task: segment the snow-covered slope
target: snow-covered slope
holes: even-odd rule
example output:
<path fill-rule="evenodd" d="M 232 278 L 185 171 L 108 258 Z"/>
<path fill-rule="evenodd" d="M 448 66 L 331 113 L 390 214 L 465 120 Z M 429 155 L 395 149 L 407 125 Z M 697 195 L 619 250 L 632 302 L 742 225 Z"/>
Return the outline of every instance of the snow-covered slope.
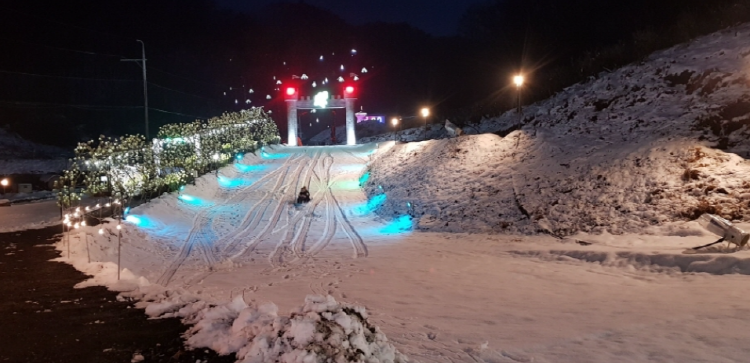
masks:
<path fill-rule="evenodd" d="M 695 218 L 703 212 L 713 212 L 734 220 L 750 220 L 747 208 L 750 197 L 750 164 L 743 157 L 749 157 L 750 79 L 747 72 L 750 61 L 750 24 L 697 39 L 691 43 L 656 53 L 642 63 L 628 66 L 586 83 L 574 85 L 549 100 L 526 107 L 522 117 L 512 112 L 481 122 L 473 131 L 504 133 L 514 127 L 520 128 L 504 137 L 488 134 L 405 144 L 382 143 L 377 160 L 370 165 L 371 178 L 366 188 L 369 196 L 385 193 L 386 201 L 379 213 L 385 216 L 409 214 L 418 218 L 422 229 L 442 231 L 475 231 L 546 232 L 561 236 L 581 231 L 639 232 L 650 226 L 670 221 Z M 420 130 L 409 130 L 405 136 L 420 137 Z M 436 130 L 430 136 L 441 137 L 441 131 Z"/>
<path fill-rule="evenodd" d="M 72 156 L 72 152 L 55 147 L 37 144 L 23 139 L 17 135 L 8 132 L 0 127 L 0 175 L 17 174 L 24 174 L 28 173 L 37 174 L 52 172 L 59 172 L 67 167 L 67 159 Z"/>

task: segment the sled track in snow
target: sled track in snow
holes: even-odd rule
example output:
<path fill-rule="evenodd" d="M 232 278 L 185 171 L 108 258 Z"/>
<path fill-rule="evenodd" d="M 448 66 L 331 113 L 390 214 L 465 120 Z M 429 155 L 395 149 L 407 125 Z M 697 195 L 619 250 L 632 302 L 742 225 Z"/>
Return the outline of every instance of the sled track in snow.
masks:
<path fill-rule="evenodd" d="M 331 169 L 334 163 L 334 157 L 329 153 L 321 160 L 322 153 L 318 152 L 311 156 L 306 153 L 290 156 L 277 168 L 247 187 L 229 190 L 222 188 L 221 197 L 232 192 L 231 197 L 201 211 L 196 215 L 185 243 L 157 282 L 166 287 L 179 268 L 195 249 L 199 250 L 202 259 L 211 270 L 198 275 L 203 278 L 212 271 L 218 260 L 231 263 L 252 251 L 259 245 L 277 232 L 283 231 L 283 235 L 268 259 L 272 266 L 282 265 L 286 256 L 292 255 L 291 263 L 301 262 L 314 256 L 324 249 L 333 238 L 339 224 L 353 246 L 353 258 L 364 257 L 369 253 L 362 239 L 346 216 L 343 209 L 332 191 Z M 280 221 L 284 210 L 289 207 L 289 201 L 295 199 L 297 191 L 301 185 L 310 186 L 314 176 L 319 187 L 314 199 L 303 211 L 291 214 L 286 225 L 280 226 Z M 307 250 L 305 244 L 314 219 L 314 212 L 322 203 L 325 213 L 322 235 Z M 218 224 L 229 225 L 225 220 L 241 213 L 247 204 L 249 207 L 238 224 L 222 236 L 217 227 Z M 267 185 L 273 184 L 257 202 L 245 203 L 258 194 L 249 193 Z M 255 231 L 266 217 L 265 226 L 259 231 Z M 216 248 L 222 246 L 221 252 L 217 254 Z"/>
<path fill-rule="evenodd" d="M 234 231 L 222 237 L 216 244 L 219 245 L 226 243 L 222 251 L 223 257 L 231 253 L 245 232 L 254 230 L 261 221 L 264 214 L 276 190 L 280 189 L 282 184 L 292 166 L 288 166 L 284 168 L 283 175 L 277 179 L 270 191 L 265 192 L 262 198 L 251 206 L 245 214 L 240 223 Z"/>
<path fill-rule="evenodd" d="M 354 228 L 351 223 L 345 215 L 342 208 L 339 203 L 335 196 L 331 193 L 330 195 L 335 205 L 336 219 L 337 222 L 342 225 L 343 228 L 350 240 L 354 249 L 353 257 L 356 258 L 362 257 L 366 257 L 368 253 L 366 246 L 363 241 L 361 237 Z"/>
<path fill-rule="evenodd" d="M 272 266 L 281 266 L 284 262 L 284 256 L 288 251 L 295 256 L 290 262 L 299 263 L 313 257 L 325 248 L 334 237 L 337 225 L 341 225 L 345 233 L 354 247 L 353 258 L 366 257 L 368 253 L 366 246 L 354 227 L 350 223 L 332 191 L 330 174 L 334 159 L 329 153 L 323 161 L 323 178 L 318 180 L 324 191 L 323 198 L 315 200 L 304 213 L 297 214 L 291 219 L 286 227 L 284 236 L 269 257 L 269 261 Z M 305 251 L 305 243 L 307 239 L 309 230 L 313 221 L 313 215 L 319 204 L 325 202 L 325 215 L 323 233 L 321 237 L 311 246 L 309 250 Z"/>
<path fill-rule="evenodd" d="M 224 202 L 207 208 L 199 212 L 193 220 L 191 229 L 185 243 L 177 255 L 156 282 L 163 286 L 167 286 L 179 268 L 189 256 L 196 244 L 196 240 L 198 240 L 198 247 L 201 251 L 202 257 L 204 261 L 210 268 L 216 264 L 216 259 L 213 253 L 210 239 L 205 230 L 210 228 L 214 233 L 213 224 L 214 218 L 210 218 L 209 215 L 218 213 L 217 209 L 231 202 L 236 198 L 241 198 L 247 195 L 246 193 L 235 193 L 233 197 Z M 302 158 L 300 157 L 287 159 L 282 166 L 267 174 L 251 185 L 241 189 L 240 192 L 244 192 L 258 188 L 262 185 L 269 179 L 287 169 L 289 164 Z"/>
<path fill-rule="evenodd" d="M 283 264 L 285 252 L 289 250 L 296 256 L 300 258 L 301 251 L 313 220 L 313 215 L 317 207 L 322 201 L 327 200 L 327 192 L 324 198 L 315 197 L 313 201 L 304 206 L 304 210 L 295 214 L 289 221 L 285 227 L 283 237 L 268 258 L 272 266 L 279 266 Z M 329 154 L 322 161 L 324 172 L 324 180 L 318 180 L 319 189 L 328 190 L 328 180 L 330 173 L 330 169 L 333 163 L 333 159 Z M 309 185 L 313 174 L 317 175 L 314 168 L 318 165 L 314 165 L 312 172 L 308 174 L 305 180 L 306 185 Z M 301 227 L 298 232 L 297 224 L 302 221 Z"/>
<path fill-rule="evenodd" d="M 240 251 L 231 255 L 227 260 L 233 261 L 252 251 L 266 238 L 271 235 L 282 214 L 283 209 L 288 207 L 288 202 L 292 200 L 296 197 L 296 189 L 288 188 L 292 185 L 297 186 L 301 175 L 304 169 L 308 171 L 316 165 L 321 153 L 316 153 L 312 161 L 305 166 L 301 164 L 297 167 L 293 175 L 290 180 L 279 193 L 275 206 L 269 218 L 267 223 L 259 233 L 251 238 L 249 240 Z M 246 228 L 242 233 L 235 237 L 233 243 L 237 243 L 238 240 L 243 240 L 248 237 L 252 233 L 254 228 Z M 269 201 L 263 211 L 258 214 L 257 222 L 259 223 L 261 218 L 265 215 L 265 212 L 272 203 Z"/>

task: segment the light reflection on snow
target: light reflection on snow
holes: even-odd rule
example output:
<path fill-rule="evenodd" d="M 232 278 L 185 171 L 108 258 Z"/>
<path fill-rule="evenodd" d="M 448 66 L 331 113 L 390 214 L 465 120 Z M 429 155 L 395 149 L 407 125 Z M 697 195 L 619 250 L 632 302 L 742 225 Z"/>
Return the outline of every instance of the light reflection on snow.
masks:
<path fill-rule="evenodd" d="M 179 199 L 191 205 L 202 206 L 210 204 L 206 202 L 199 198 L 192 196 L 184 194 L 183 194 L 179 196 Z"/>
<path fill-rule="evenodd" d="M 370 172 L 369 171 L 365 173 L 360 177 L 359 182 L 360 186 L 362 186 L 369 180 L 370 176 Z"/>
<path fill-rule="evenodd" d="M 260 156 L 264 159 L 278 159 L 287 158 L 291 155 L 287 153 L 269 153 L 265 151 L 262 151 Z"/>
<path fill-rule="evenodd" d="M 263 171 L 267 169 L 269 167 L 266 165 L 249 165 L 237 163 L 233 164 L 238 171 L 243 172 L 248 172 Z"/>
<path fill-rule="evenodd" d="M 253 182 L 241 179 L 234 179 L 223 176 L 219 176 L 218 181 L 221 186 L 225 188 L 233 188 L 246 185 L 251 185 L 252 183 Z"/>
<path fill-rule="evenodd" d="M 395 219 L 384 228 L 379 231 L 383 234 L 392 234 L 409 233 L 412 228 L 412 217 L 409 215 L 401 215 Z"/>
<path fill-rule="evenodd" d="M 156 227 L 156 223 L 149 218 L 149 217 L 142 215 L 133 215 L 131 214 L 126 217 L 125 221 L 142 228 L 151 228 Z"/>
<path fill-rule="evenodd" d="M 380 194 L 373 197 L 364 204 L 354 208 L 355 213 L 361 215 L 372 213 L 384 203 L 386 199 L 386 194 Z"/>

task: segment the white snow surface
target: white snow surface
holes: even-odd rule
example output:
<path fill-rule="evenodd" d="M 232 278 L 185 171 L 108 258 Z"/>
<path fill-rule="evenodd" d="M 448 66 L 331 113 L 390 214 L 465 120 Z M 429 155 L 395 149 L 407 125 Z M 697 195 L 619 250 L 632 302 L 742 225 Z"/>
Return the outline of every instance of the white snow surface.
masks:
<path fill-rule="evenodd" d="M 717 239 L 689 219 L 710 208 L 748 230 L 747 204 L 750 199 L 744 105 L 750 83 L 744 73 L 750 49 L 750 26 L 742 26 L 655 54 L 650 59 L 571 88 L 545 102 L 526 107 L 523 119 L 510 113 L 474 127 L 484 133 L 519 128 L 504 137 L 486 134 L 408 143 L 381 142 L 354 146 L 268 148 L 198 180 L 178 194 L 166 194 L 131 211 L 119 237 L 114 220 L 99 226 L 75 229 L 57 244 L 62 260 L 93 276 L 83 286 L 104 285 L 121 292 L 120 299 L 132 299 L 151 316 L 178 316 L 192 326 L 186 336 L 188 346 L 236 353 L 239 362 L 315 362 L 334 361 L 391 362 L 406 361 L 439 362 L 744 362 L 750 353 L 747 343 L 750 251 L 723 245 L 692 255 L 682 251 Z M 290 204 L 302 184 L 309 187 L 313 200 L 300 208 Z M 117 281 L 118 239 L 122 245 L 121 281 Z"/>
<path fill-rule="evenodd" d="M 43 201 L 21 204 L 15 204 L 8 206 L 0 207 L 0 233 L 20 231 L 30 229 L 38 229 L 60 224 L 60 209 L 57 205 L 55 200 L 45 200 Z"/>

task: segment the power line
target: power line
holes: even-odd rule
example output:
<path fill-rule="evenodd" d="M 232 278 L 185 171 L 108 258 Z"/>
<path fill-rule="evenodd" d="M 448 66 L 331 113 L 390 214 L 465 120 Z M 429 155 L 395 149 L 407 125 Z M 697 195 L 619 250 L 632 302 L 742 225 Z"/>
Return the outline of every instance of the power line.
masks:
<path fill-rule="evenodd" d="M 41 77 L 47 78 L 68 79 L 73 79 L 95 81 L 103 81 L 126 82 L 141 82 L 140 80 L 126 79 L 93 78 L 70 76 L 60 76 L 40 74 L 32 73 L 9 71 L 0 69 L 0 73 L 13 74 Z M 194 97 L 199 98 L 205 99 L 210 101 L 219 102 L 219 100 L 214 99 L 203 96 L 197 95 L 182 91 L 174 89 L 149 81 L 148 84 L 155 87 L 175 92 Z"/>
<path fill-rule="evenodd" d="M 69 104 L 56 103 L 40 102 L 28 102 L 16 101 L 0 100 L 0 105 L 5 105 L 10 107 L 15 106 L 23 108 L 56 108 L 69 107 L 73 108 L 94 109 L 98 108 L 107 109 L 134 109 L 143 108 L 143 106 L 126 106 L 104 105 Z"/>
<path fill-rule="evenodd" d="M 126 39 L 132 41 L 133 39 L 122 36 L 70 24 L 52 20 L 38 16 L 33 15 L 13 9 L 11 9 L 4 7 L 0 7 L 2 9 L 19 14 L 42 20 L 48 22 L 62 25 L 83 30 L 90 32 L 119 38 L 124 40 Z M 122 59 L 127 57 L 121 55 L 111 54 L 89 51 L 78 50 L 35 43 L 18 40 L 4 38 L 0 38 L 7 41 L 13 41 L 61 50 L 90 55 L 96 55 L 119 58 Z M 221 89 L 227 86 L 207 81 L 195 79 L 179 75 L 150 66 L 148 69 L 161 73 L 185 80 L 189 81 L 217 87 Z"/>
<path fill-rule="evenodd" d="M 72 52 L 84 54 L 89 55 L 94 55 L 110 57 L 119 58 L 125 58 L 125 56 L 112 54 L 104 53 L 89 51 L 79 50 L 67 48 L 48 45 L 44 44 L 25 41 L 15 39 L 1 38 L 0 39 L 1 40 L 15 42 L 33 45 L 59 50 Z"/>
<path fill-rule="evenodd" d="M 149 66 L 149 70 L 152 70 L 175 77 L 194 82 L 223 88 L 226 87 L 222 85 L 217 83 L 207 82 L 209 81 L 198 80 L 178 75 L 156 68 L 152 66 Z"/>
<path fill-rule="evenodd" d="M 50 75 L 31 73 L 10 71 L 4 70 L 0 70 L 0 73 L 15 74 L 31 76 L 50 78 L 71 79 L 75 79 L 97 81 L 106 81 L 129 82 L 140 82 L 140 80 L 126 79 L 119 79 L 97 78 L 92 78 L 72 76 L 60 76 Z"/>
<path fill-rule="evenodd" d="M 4 106 L 24 108 L 76 108 L 89 110 L 106 109 L 143 109 L 145 106 L 128 106 L 106 105 L 67 104 L 40 102 L 26 102 L 16 101 L 0 100 L 0 107 Z M 194 115 L 171 111 L 150 107 L 149 112 L 151 110 L 163 113 L 170 114 L 199 119 L 207 119 L 207 117 Z"/>
<path fill-rule="evenodd" d="M 174 112 L 163 110 L 156 108 L 150 107 L 149 110 L 152 110 L 164 113 L 177 115 L 187 117 L 199 119 L 207 119 L 207 117 L 201 116 L 191 115 L 182 113 Z"/>
<path fill-rule="evenodd" d="M 164 89 L 194 97 L 201 98 L 211 101 L 218 102 L 218 100 L 197 95 L 178 90 L 173 89 L 148 81 L 147 83 L 150 85 L 155 87 Z"/>
<path fill-rule="evenodd" d="M 57 21 L 26 13 L 18 10 L 12 9 L 6 7 L 2 7 L 3 10 L 12 12 L 34 18 L 42 20 L 48 22 L 66 26 L 83 30 L 94 33 L 101 34 L 122 39 L 124 40 L 126 39 L 131 41 L 136 39 L 129 38 L 101 31 L 91 29 L 75 25 L 65 23 Z"/>

